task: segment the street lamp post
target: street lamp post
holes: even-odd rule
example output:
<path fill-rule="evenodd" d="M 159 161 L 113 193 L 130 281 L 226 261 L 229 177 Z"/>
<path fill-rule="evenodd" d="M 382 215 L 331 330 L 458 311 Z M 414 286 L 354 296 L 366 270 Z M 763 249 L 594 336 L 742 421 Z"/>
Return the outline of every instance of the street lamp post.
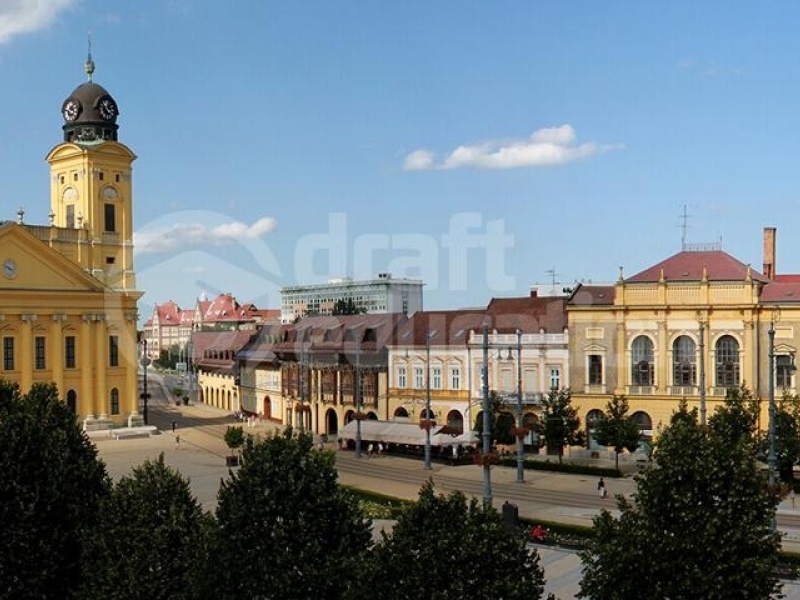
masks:
<path fill-rule="evenodd" d="M 424 418 L 426 435 L 425 436 L 424 463 L 424 467 L 427 471 L 432 469 L 431 462 L 431 390 L 430 379 L 431 375 L 430 368 L 430 343 L 431 337 L 436 333 L 429 331 L 426 335 L 426 406 Z"/>
<path fill-rule="evenodd" d="M 304 417 L 306 385 L 305 380 L 305 364 L 306 358 L 305 351 L 305 346 L 301 344 L 301 348 L 299 364 L 300 402 L 300 408 L 298 412 L 298 428 L 301 433 L 303 433 L 305 429 Z"/>
<path fill-rule="evenodd" d="M 488 357 L 489 353 L 488 334 L 488 324 L 484 323 L 482 330 L 483 343 L 482 354 L 483 361 L 482 380 L 482 407 L 483 415 L 482 422 L 483 430 L 482 434 L 483 438 L 483 503 L 484 509 L 488 509 L 492 504 L 492 496 L 491 477 L 489 460 L 489 456 L 491 452 L 490 406 L 489 399 L 488 374 Z"/>
<path fill-rule="evenodd" d="M 768 481 L 770 486 L 774 485 L 776 478 L 776 416 L 774 380 L 775 374 L 775 366 L 774 343 L 775 336 L 774 321 L 771 321 L 768 333 L 768 371 L 769 375 L 768 388 Z"/>
<path fill-rule="evenodd" d="M 519 483 L 524 483 L 524 442 L 523 438 L 520 434 L 523 427 L 522 381 L 521 350 L 521 342 L 522 330 L 516 329 L 517 345 L 517 426 L 518 430 L 517 441 L 517 477 L 516 481 Z"/>
<path fill-rule="evenodd" d="M 705 322 L 701 319 L 699 323 L 699 378 L 700 410 L 700 420 L 702 429 L 705 433 L 706 421 L 706 386 L 705 363 Z"/>
<path fill-rule="evenodd" d="M 363 415 L 361 413 L 361 380 L 360 365 L 360 341 L 356 347 L 356 359 L 354 376 L 355 378 L 354 385 L 354 389 L 356 413 L 356 457 L 360 458 L 362 455 L 362 435 L 361 420 Z"/>
<path fill-rule="evenodd" d="M 142 343 L 143 349 L 142 357 L 140 362 L 143 368 L 143 390 L 142 394 L 143 404 L 143 421 L 146 426 L 148 423 L 148 389 L 147 370 L 150 363 L 150 360 L 148 356 L 148 348 L 147 340 L 143 339 Z"/>

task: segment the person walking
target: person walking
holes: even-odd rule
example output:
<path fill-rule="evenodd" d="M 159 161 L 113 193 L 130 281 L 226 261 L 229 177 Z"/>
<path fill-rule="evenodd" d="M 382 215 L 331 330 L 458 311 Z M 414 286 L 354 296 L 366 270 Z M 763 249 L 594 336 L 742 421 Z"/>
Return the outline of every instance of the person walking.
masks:
<path fill-rule="evenodd" d="M 607 493 L 604 480 L 602 476 L 598 482 L 597 487 L 599 494 L 601 498 L 605 498 Z"/>
<path fill-rule="evenodd" d="M 173 419 L 171 422 L 172 432 L 174 433 L 176 430 L 176 425 L 177 425 L 175 420 Z"/>
<path fill-rule="evenodd" d="M 180 446 L 180 435 L 176 435 L 175 438 L 175 449 L 178 450 Z"/>

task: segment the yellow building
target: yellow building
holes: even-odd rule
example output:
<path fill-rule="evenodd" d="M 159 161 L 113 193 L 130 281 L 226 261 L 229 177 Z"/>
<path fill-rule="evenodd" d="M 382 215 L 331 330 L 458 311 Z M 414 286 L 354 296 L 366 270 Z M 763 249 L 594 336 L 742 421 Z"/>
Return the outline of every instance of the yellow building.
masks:
<path fill-rule="evenodd" d="M 139 422 L 137 376 L 137 301 L 143 293 L 137 291 L 133 265 L 132 164 L 136 156 L 117 140 L 117 104 L 106 90 L 92 81 L 94 66 L 90 58 L 86 66 L 88 81 L 77 87 L 63 103 L 63 141 L 46 155 L 50 168 L 51 194 L 48 225 L 24 224 L 24 212 L 20 208 L 17 221 L 0 225 L 0 338 L 2 357 L 0 377 L 19 383 L 24 393 L 37 381 L 54 381 L 64 400 L 89 429 L 106 427 L 111 423 Z"/>
<path fill-rule="evenodd" d="M 766 430 L 770 375 L 778 396 L 785 390 L 797 392 L 792 366 L 800 335 L 800 276 L 775 274 L 775 228 L 764 229 L 764 274 L 717 248 L 687 249 L 627 279 L 621 274 L 615 286 L 578 286 L 567 304 L 570 336 L 570 378 L 574 402 L 589 429 L 613 395 L 625 395 L 645 439 L 657 436 L 659 428 L 666 425 L 682 399 L 709 418 L 724 399 L 727 388 L 745 385 L 761 400 L 760 427 Z M 770 373 L 770 329 L 773 333 L 774 370 Z"/>

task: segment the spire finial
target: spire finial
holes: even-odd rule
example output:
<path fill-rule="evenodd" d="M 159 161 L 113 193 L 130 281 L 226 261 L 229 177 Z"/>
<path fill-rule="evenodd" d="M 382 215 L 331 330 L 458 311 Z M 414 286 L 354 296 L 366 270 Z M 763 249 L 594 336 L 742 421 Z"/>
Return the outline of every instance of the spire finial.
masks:
<path fill-rule="evenodd" d="M 95 65 L 92 56 L 92 45 L 91 34 L 89 31 L 88 38 L 88 55 L 87 60 L 85 64 L 85 71 L 87 75 L 89 82 L 92 82 L 92 77 L 95 69 Z"/>

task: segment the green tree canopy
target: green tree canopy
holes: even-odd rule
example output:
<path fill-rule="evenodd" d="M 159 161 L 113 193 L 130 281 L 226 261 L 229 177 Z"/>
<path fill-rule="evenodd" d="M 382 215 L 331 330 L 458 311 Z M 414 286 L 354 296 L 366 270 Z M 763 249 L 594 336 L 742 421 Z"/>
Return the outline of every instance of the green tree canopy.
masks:
<path fill-rule="evenodd" d="M 390 535 L 383 532 L 383 540 L 367 555 L 365 564 L 358 570 L 359 586 L 349 598 L 353 600 L 404 600 L 408 598 L 435 598 L 439 600 L 487 599 L 534 600 L 542 598 L 544 578 L 537 552 L 526 547 L 524 536 L 509 533 L 496 509 L 483 510 L 475 499 L 468 501 L 462 492 L 453 492 L 448 495 L 436 495 L 432 481 L 421 487 L 418 502 L 407 509 L 398 519 Z"/>
<path fill-rule="evenodd" d="M 189 484 L 178 472 L 165 465 L 163 453 L 156 460 L 143 463 L 116 484 L 100 515 L 100 532 L 90 540 L 86 559 L 87 573 L 81 597 L 87 600 L 105 600 L 112 598 L 151 600 L 182 600 L 197 597 L 195 587 L 199 572 L 206 563 L 205 541 L 211 522 L 210 515 L 204 515 L 199 503 L 190 491 Z"/>
<path fill-rule="evenodd" d="M 567 389 L 552 389 L 542 402 L 542 413 L 537 425 L 537 432 L 544 437 L 548 448 L 548 452 L 557 451 L 560 463 L 563 459 L 563 452 L 565 445 L 576 445 L 583 444 L 585 439 L 581 430 L 577 409 L 571 403 L 571 391 Z"/>
<path fill-rule="evenodd" d="M 340 299 L 335 301 L 332 311 L 332 315 L 351 315 L 364 314 L 367 312 L 365 308 L 357 305 L 353 298 L 347 298 L 345 299 Z"/>
<path fill-rule="evenodd" d="M 489 402 L 491 414 L 491 418 L 490 425 L 491 429 L 492 441 L 502 444 L 510 444 L 515 442 L 516 438 L 513 431 L 515 424 L 514 416 L 507 410 L 498 392 L 494 390 L 490 390 L 489 395 Z M 476 415 L 475 424 L 473 430 L 480 436 L 483 430 L 483 412 L 482 410 Z"/>
<path fill-rule="evenodd" d="M 81 581 L 81 558 L 86 540 L 94 534 L 100 504 L 110 491 L 110 482 L 103 463 L 97 459 L 96 449 L 79 427 L 75 415 L 58 397 L 58 391 L 53 384 L 35 383 L 27 395 L 21 395 L 17 385 L 3 380 L 0 384 L 0 598 L 18 598 L 61 599 L 71 597 Z"/>
<path fill-rule="evenodd" d="M 212 569 L 208 569 L 204 597 L 281 599 L 341 598 L 357 570 L 362 567 L 371 539 L 370 523 L 364 517 L 352 495 L 338 485 L 333 452 L 314 450 L 311 435 L 296 435 L 288 429 L 282 433 L 263 439 L 247 438 L 243 452 L 243 466 L 221 485 L 218 497 L 217 528 L 210 548 Z"/>
<path fill-rule="evenodd" d="M 746 436 L 740 436 L 732 443 L 726 427 L 718 426 L 716 414 L 705 430 L 698 424 L 697 411 L 688 412 L 684 403 L 657 441 L 655 451 L 656 465 L 646 469 L 637 477 L 637 490 L 632 501 L 618 497 L 619 518 L 604 510 L 594 520 L 595 536 L 589 549 L 581 554 L 584 570 L 579 597 L 595 600 L 614 600 L 622 598 L 688 600 L 770 599 L 780 588 L 774 571 L 778 558 L 780 536 L 770 528 L 779 498 L 775 489 L 768 488 L 755 460 L 755 444 Z"/>
<path fill-rule="evenodd" d="M 603 446 L 610 446 L 614 448 L 615 454 L 615 466 L 619 468 L 619 454 L 626 449 L 631 453 L 637 449 L 641 436 L 639 429 L 636 423 L 628 413 L 629 407 L 627 399 L 623 396 L 614 395 L 612 399 L 608 404 L 603 416 L 595 425 L 594 433 L 597 443 Z"/>

